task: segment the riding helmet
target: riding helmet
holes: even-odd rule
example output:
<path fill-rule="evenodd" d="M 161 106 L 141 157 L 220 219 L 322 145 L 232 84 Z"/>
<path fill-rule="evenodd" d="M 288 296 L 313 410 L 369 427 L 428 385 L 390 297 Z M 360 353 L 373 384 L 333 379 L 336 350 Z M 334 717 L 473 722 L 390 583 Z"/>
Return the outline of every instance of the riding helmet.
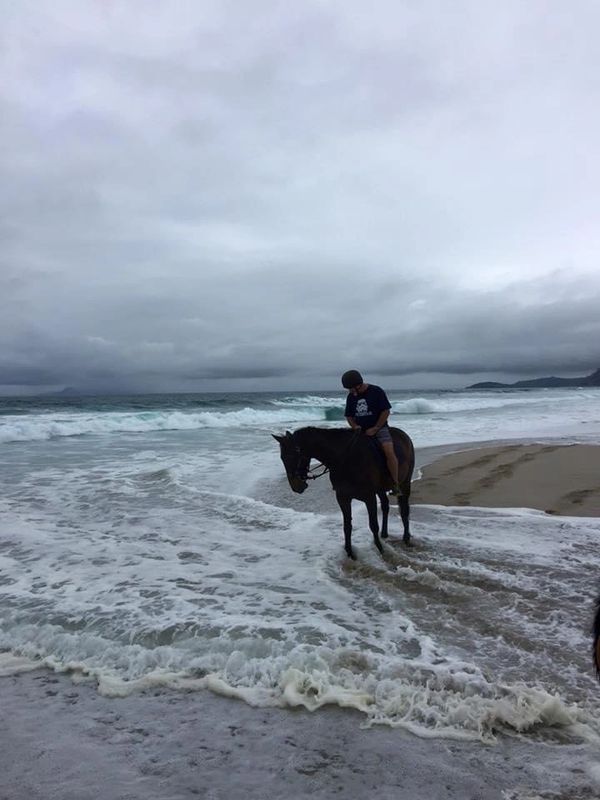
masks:
<path fill-rule="evenodd" d="M 349 389 L 356 387 L 363 383 L 363 379 L 361 374 L 356 370 L 349 370 L 344 373 L 341 380 L 344 388 Z"/>

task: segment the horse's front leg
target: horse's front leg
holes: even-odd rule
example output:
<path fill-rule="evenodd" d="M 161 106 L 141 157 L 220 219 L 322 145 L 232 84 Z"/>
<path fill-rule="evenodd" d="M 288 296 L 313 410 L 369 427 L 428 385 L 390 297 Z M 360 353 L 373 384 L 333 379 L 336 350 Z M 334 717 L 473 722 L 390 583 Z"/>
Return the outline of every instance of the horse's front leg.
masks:
<path fill-rule="evenodd" d="M 356 557 L 352 548 L 351 538 L 352 530 L 351 497 L 336 491 L 336 498 L 339 506 L 342 512 L 345 542 L 345 550 L 349 558 L 356 560 Z"/>
<path fill-rule="evenodd" d="M 389 509 L 390 505 L 386 490 L 382 492 L 378 493 L 379 498 L 382 512 L 382 519 L 381 538 L 385 539 L 388 538 L 388 525 Z"/>
<path fill-rule="evenodd" d="M 383 553 L 383 548 L 379 536 L 379 527 L 377 513 L 377 502 L 376 495 L 374 494 L 367 500 L 364 501 L 367 508 L 369 521 L 369 526 L 373 536 L 375 544 L 382 555 Z"/>
<path fill-rule="evenodd" d="M 403 541 L 407 546 L 411 546 L 411 536 L 409 528 L 409 517 L 410 515 L 409 498 L 402 494 L 399 498 L 400 513 L 403 525 L 404 532 L 403 537 Z"/>

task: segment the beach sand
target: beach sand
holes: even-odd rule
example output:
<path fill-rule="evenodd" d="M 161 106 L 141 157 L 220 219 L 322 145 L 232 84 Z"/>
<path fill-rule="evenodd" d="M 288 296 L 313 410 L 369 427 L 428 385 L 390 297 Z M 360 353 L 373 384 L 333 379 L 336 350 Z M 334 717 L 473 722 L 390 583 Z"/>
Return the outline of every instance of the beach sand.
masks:
<path fill-rule="evenodd" d="M 412 484 L 411 502 L 452 506 L 508 507 L 538 509 L 552 514 L 600 517 L 600 445 L 578 445 L 533 444 L 499 446 L 468 450 L 447 455 L 423 468 L 423 477 Z"/>
<path fill-rule="evenodd" d="M 403 730 L 387 727 L 361 728 L 364 717 L 357 712 L 333 707 L 311 713 L 304 710 L 253 708 L 243 702 L 202 691 L 191 693 L 160 691 L 114 699 L 101 696 L 92 683 L 74 684 L 68 676 L 44 669 L 0 678 L 0 800 L 188 800 L 199 797 L 214 800 L 275 800 L 279 798 L 360 798 L 430 800 L 586 800 L 600 796 L 600 758 L 589 744 L 552 744 L 530 738 L 500 736 L 495 745 L 417 737 Z M 415 503 L 532 507 L 554 513 L 600 515 L 600 447 L 525 445 L 474 449 L 445 456 L 424 468 L 424 477 L 413 485 Z"/>
<path fill-rule="evenodd" d="M 0 799 L 5 800 L 190 800 L 198 797 L 212 800 L 355 799 L 371 797 L 383 800 L 590 800 L 600 793 L 600 760 L 590 760 L 590 746 L 544 743 L 501 737 L 495 745 L 421 738 L 388 726 L 361 729 L 362 714 L 333 706 L 313 713 L 304 710 L 252 708 L 244 702 L 203 692 L 186 694 L 166 691 L 117 699 L 104 698 L 89 684 L 74 685 L 67 676 L 43 670 L 0 679 L 0 705 L 3 719 L 0 747 Z"/>

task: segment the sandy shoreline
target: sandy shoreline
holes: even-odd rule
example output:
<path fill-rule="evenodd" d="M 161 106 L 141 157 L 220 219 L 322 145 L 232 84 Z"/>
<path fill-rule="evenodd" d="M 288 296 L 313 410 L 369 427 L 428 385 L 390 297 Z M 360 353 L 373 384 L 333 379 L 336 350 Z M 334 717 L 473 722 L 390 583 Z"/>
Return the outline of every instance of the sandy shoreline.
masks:
<path fill-rule="evenodd" d="M 201 692 L 187 694 L 164 691 L 115 699 L 101 696 L 91 684 L 74 685 L 67 676 L 41 670 L 0 679 L 0 706 L 4 715 L 0 752 L 0 799 L 5 800 L 188 800 L 199 797 L 214 800 L 277 800 L 285 798 L 359 798 L 371 796 L 386 800 L 408 797 L 418 800 L 527 800 L 542 798 L 578 800 L 593 798 L 600 784 L 600 766 L 591 759 L 589 746 L 574 744 L 555 745 L 501 736 L 495 746 L 441 739 L 423 739 L 399 729 L 385 727 L 361 728 L 362 714 L 333 706 L 313 713 L 303 710 L 253 708 L 241 701 Z"/>
<path fill-rule="evenodd" d="M 531 444 L 498 446 L 467 450 L 447 455 L 424 468 L 422 478 L 413 483 L 411 501 L 417 503 L 456 506 L 509 507 L 538 509 L 552 514 L 600 517 L 600 446 L 586 445 Z"/>

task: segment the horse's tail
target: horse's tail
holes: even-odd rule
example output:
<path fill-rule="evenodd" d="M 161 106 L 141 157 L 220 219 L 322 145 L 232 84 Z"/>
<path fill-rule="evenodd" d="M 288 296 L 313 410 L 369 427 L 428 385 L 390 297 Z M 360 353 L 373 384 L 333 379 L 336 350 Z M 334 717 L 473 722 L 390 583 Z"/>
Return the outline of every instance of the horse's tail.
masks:
<path fill-rule="evenodd" d="M 413 442 L 408 434 L 404 430 L 397 428 L 392 429 L 398 433 L 405 458 L 407 464 L 405 473 L 401 476 L 400 485 L 402 496 L 410 498 L 412 476 L 414 471 L 415 461 L 415 454 Z"/>
<path fill-rule="evenodd" d="M 407 443 L 409 447 L 409 466 L 402 489 L 406 498 L 410 497 L 412 478 L 414 472 L 415 462 L 415 452 L 412 440 L 407 434 L 403 434 L 406 436 Z"/>
<path fill-rule="evenodd" d="M 597 676 L 600 681 L 600 594 L 596 601 L 596 611 L 593 624 L 593 658 Z"/>

